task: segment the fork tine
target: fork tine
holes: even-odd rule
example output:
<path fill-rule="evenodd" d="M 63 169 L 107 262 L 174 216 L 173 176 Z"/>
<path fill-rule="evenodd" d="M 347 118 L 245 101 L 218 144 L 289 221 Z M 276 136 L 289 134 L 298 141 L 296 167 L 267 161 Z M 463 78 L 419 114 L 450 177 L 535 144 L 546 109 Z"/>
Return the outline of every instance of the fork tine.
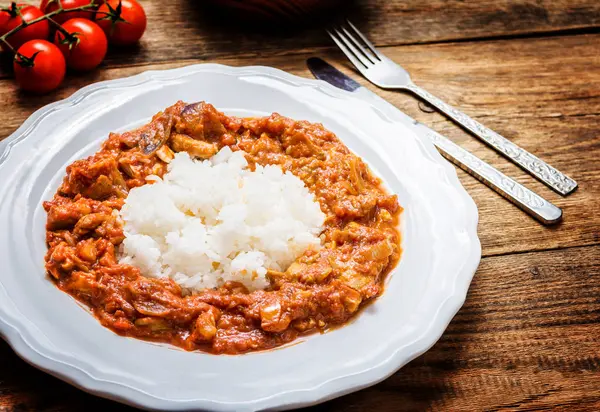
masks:
<path fill-rule="evenodd" d="M 362 70 L 368 69 L 367 64 L 360 59 L 352 50 L 352 49 L 346 46 L 344 42 L 343 42 L 335 35 L 329 30 L 327 30 L 328 34 L 340 49 L 358 70 L 362 72 Z M 338 31 L 334 29 L 337 35 L 339 35 Z"/>
<path fill-rule="evenodd" d="M 345 20 L 351 28 L 352 28 L 356 35 L 358 35 L 363 42 L 378 59 L 381 60 L 381 54 L 377 51 L 375 47 L 349 20 Z"/>
<path fill-rule="evenodd" d="M 353 41 L 349 39 L 347 35 L 338 28 L 333 27 L 333 31 L 340 42 L 344 44 L 346 48 L 350 50 L 355 57 L 367 68 L 368 68 L 370 64 L 373 64 L 373 61 L 369 59 L 367 55 L 358 47 L 356 45 Z"/>
<path fill-rule="evenodd" d="M 349 41 L 360 53 L 363 57 L 367 59 L 370 63 L 375 64 L 378 58 L 370 53 L 368 49 L 348 31 L 345 27 L 341 26 L 340 29 L 345 35 L 345 39 Z"/>

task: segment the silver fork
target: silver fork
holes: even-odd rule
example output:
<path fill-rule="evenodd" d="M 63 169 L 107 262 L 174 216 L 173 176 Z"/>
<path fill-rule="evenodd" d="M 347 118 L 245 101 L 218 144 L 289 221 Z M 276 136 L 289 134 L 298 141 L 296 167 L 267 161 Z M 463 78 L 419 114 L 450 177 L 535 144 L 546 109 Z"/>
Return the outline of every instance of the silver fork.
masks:
<path fill-rule="evenodd" d="M 562 195 L 567 195 L 577 188 L 577 184 L 574 180 L 527 151 L 463 113 L 413 83 L 408 72 L 399 65 L 378 51 L 372 43 L 348 20 L 346 25 L 328 30 L 328 34 L 360 73 L 376 86 L 385 89 L 402 89 L 410 91 L 431 104 L 502 154 Z"/>

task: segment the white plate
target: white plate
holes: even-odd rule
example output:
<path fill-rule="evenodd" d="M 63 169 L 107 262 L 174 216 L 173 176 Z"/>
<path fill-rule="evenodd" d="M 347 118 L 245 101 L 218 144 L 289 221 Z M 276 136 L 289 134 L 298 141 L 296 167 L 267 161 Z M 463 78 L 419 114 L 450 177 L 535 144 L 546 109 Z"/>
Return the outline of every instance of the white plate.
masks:
<path fill-rule="evenodd" d="M 433 345 L 462 304 L 482 253 L 476 231 L 478 217 L 476 207 L 459 182 L 454 170 L 402 115 L 394 114 L 385 103 L 365 100 L 321 82 L 300 78 L 266 67 L 236 68 L 206 64 L 159 72 L 148 72 L 129 78 L 99 83 L 83 88 L 71 97 L 38 110 L 14 134 L 0 144 L 0 306 L 0 332 L 19 355 L 32 364 L 89 392 L 144 408 L 167 410 L 253 410 L 269 408 L 285 409 L 318 403 L 378 383 Z M 398 267 L 389 276 L 385 293 L 348 325 L 327 334 L 310 336 L 301 343 L 270 351 L 234 356 L 219 356 L 182 351 L 170 347 L 121 337 L 103 327 L 70 296 L 58 290 L 44 274 L 45 233 L 42 201 L 51 198 L 65 173 L 65 167 L 74 160 L 95 152 L 110 131 L 124 130 L 148 121 L 151 115 L 180 99 L 189 102 L 205 100 L 231 115 L 252 115 L 276 112 L 289 117 L 323 123 L 372 166 L 398 198 L 405 210 L 402 215 L 403 257 Z"/>

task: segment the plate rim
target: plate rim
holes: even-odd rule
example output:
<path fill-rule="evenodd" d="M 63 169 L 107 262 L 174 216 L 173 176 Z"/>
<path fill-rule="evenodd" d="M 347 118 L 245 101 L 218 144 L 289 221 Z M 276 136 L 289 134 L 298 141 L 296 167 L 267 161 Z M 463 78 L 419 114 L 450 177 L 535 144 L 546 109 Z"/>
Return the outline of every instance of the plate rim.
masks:
<path fill-rule="evenodd" d="M 311 405 L 335 398 L 376 384 L 386 379 L 405 365 L 431 348 L 440 338 L 450 322 L 464 303 L 471 281 L 481 260 L 481 244 L 477 234 L 479 217 L 476 205 L 460 182 L 455 168 L 443 158 L 428 139 L 422 139 L 422 147 L 443 169 L 447 178 L 465 204 L 465 224 L 471 247 L 471 251 L 453 282 L 446 299 L 439 303 L 436 315 L 429 323 L 426 331 L 417 339 L 410 342 L 414 346 L 419 346 L 408 355 L 397 350 L 383 361 L 353 375 L 345 375 L 323 382 L 308 389 L 286 390 L 242 405 L 251 409 L 288 408 Z M 371 100 L 337 88 L 325 82 L 297 76 L 275 68 L 263 66 L 247 66 L 235 67 L 211 63 L 205 63 L 164 70 L 150 70 L 125 78 L 104 81 L 85 86 L 68 97 L 45 106 L 36 111 L 13 133 L 0 143 L 0 166 L 8 157 L 14 145 L 24 140 L 46 116 L 66 106 L 73 106 L 95 92 L 112 87 L 132 87 L 153 80 L 161 80 L 155 76 L 170 77 L 204 71 L 242 75 L 247 74 L 256 74 L 285 81 L 300 86 L 308 86 L 335 97 L 359 99 L 368 103 L 375 108 L 389 110 L 390 104 L 384 101 Z M 159 401 L 161 409 L 168 405 L 169 410 L 189 410 L 192 402 L 159 398 L 140 389 L 119 383 L 102 380 L 94 377 L 79 366 L 57 360 L 35 349 L 24 337 L 16 326 L 7 321 L 4 308 L 0 304 L 0 334 L 20 357 L 31 365 L 92 394 L 147 409 L 154 409 Z M 196 409 L 226 410 L 242 406 L 239 402 L 227 402 L 204 399 L 195 399 L 192 407 Z M 413 126 L 412 132 L 423 138 L 423 131 Z M 352 381 L 337 385 L 339 381 L 350 376 Z M 285 396 L 294 398 L 291 403 L 286 403 Z"/>

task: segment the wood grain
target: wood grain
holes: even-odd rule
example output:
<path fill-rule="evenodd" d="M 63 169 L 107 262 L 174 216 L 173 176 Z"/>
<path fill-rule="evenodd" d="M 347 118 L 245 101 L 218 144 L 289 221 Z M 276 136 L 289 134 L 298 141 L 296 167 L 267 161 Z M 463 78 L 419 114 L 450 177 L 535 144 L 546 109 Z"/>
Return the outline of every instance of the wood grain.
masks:
<path fill-rule="evenodd" d="M 545 410 L 600 411 L 600 1 L 588 0 L 357 0 L 343 9 L 392 58 L 408 68 L 417 83 L 572 176 L 581 184 L 576 192 L 563 199 L 436 112 L 424 113 L 416 99 L 403 93 L 374 90 L 413 117 L 431 126 L 563 208 L 565 222 L 554 228 L 543 227 L 460 170 L 458 176 L 480 210 L 479 232 L 484 255 L 465 303 L 439 342 L 429 351 L 385 381 L 373 387 L 309 409 L 316 411 L 413 411 L 417 410 L 480 411 Z M 197 0 L 173 0 L 168 7 L 160 0 L 144 0 L 149 17 L 148 31 L 139 47 L 111 51 L 105 64 L 92 74 L 70 75 L 61 90 L 46 96 L 31 96 L 17 91 L 6 67 L 0 70 L 0 140 L 14 131 L 31 113 L 46 104 L 65 97 L 89 83 L 132 75 L 150 69 L 164 69 L 208 61 L 236 65 L 269 65 L 309 78 L 304 59 L 317 53 L 357 79 L 361 79 L 332 46 L 322 30 L 328 19 L 274 34 L 271 27 L 250 27 L 220 19 L 207 12 Z M 27 411 L 132 410 L 125 406 L 94 397 L 31 367 L 17 357 L 6 343 L 0 343 L 0 411 Z"/>
<path fill-rule="evenodd" d="M 323 29 L 341 16 L 348 16 L 360 26 L 377 45 L 395 45 L 438 42 L 494 37 L 512 37 L 527 34 L 557 33 L 574 30 L 596 31 L 600 25 L 600 3 L 596 0 L 407 0 L 366 0 L 346 1 L 347 5 L 311 24 L 286 24 L 285 30 L 277 29 L 273 24 L 240 22 L 230 18 L 216 15 L 205 7 L 206 2 L 195 0 L 172 0 L 167 3 L 151 0 L 143 2 L 148 16 L 148 28 L 140 46 L 118 49 L 112 48 L 105 63 L 106 67 L 125 66 L 193 59 L 205 60 L 230 56 L 251 58 L 312 52 L 333 48 Z M 10 64 L 0 71 L 0 78 L 9 76 Z M 28 3 L 39 4 L 37 0 L 24 0 Z"/>
<path fill-rule="evenodd" d="M 450 325 L 441 340 L 428 352 L 379 385 L 320 406 L 313 410 L 366 410 L 376 404 L 376 410 L 387 411 L 439 410 L 460 411 L 541 410 L 559 408 L 574 410 L 600 410 L 600 304 L 600 249 L 595 246 L 565 250 L 488 258 L 483 260 L 464 305 Z"/>
<path fill-rule="evenodd" d="M 553 408 L 594 411 L 600 409 L 600 290 L 600 247 L 582 247 L 564 250 L 493 257 L 483 259 L 465 303 L 440 340 L 433 348 L 388 379 L 373 387 L 309 409 L 316 411 L 395 411 L 436 410 L 459 411 L 541 410 Z M 31 411 L 80 411 L 92 404 L 94 410 L 130 410 L 124 406 L 95 398 L 29 366 L 15 356 L 6 344 L 0 344 L 0 410 Z"/>
<path fill-rule="evenodd" d="M 416 82 L 490 127 L 531 151 L 580 182 L 580 189 L 565 199 L 549 189 L 437 113 L 431 114 L 421 111 L 414 97 L 398 92 L 378 92 L 408 114 L 441 132 L 564 209 L 564 222 L 555 228 L 544 227 L 462 171 L 458 171 L 461 181 L 477 203 L 480 213 L 480 233 L 484 256 L 595 244 L 600 241 L 600 201 L 600 171 L 597 165 L 600 149 L 597 130 L 600 119 L 600 34 L 554 37 L 392 47 L 384 49 L 390 57 L 401 62 L 412 74 Z M 0 100 L 6 103 L 5 122 L 0 127 L 0 136 L 7 136 L 34 110 L 59 98 L 65 97 L 89 82 L 127 76 L 149 69 L 177 67 L 194 61 L 109 69 L 82 76 L 69 78 L 65 87 L 57 93 L 33 99 L 29 96 L 17 92 L 11 80 L 0 80 Z M 235 65 L 259 64 L 277 67 L 300 76 L 311 77 L 305 66 L 306 55 L 267 57 L 252 59 L 217 59 L 213 61 Z M 347 63 L 338 52 L 321 54 L 355 78 L 360 78 L 347 68 Z M 569 54 L 569 64 L 564 64 L 566 49 Z"/>

